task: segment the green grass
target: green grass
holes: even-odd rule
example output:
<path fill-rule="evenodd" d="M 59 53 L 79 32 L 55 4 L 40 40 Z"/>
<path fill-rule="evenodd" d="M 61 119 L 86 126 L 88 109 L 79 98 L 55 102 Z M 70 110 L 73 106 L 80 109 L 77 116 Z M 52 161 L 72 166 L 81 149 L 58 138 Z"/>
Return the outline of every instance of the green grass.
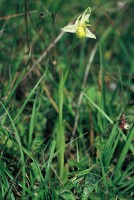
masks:
<path fill-rule="evenodd" d="M 73 200 L 77 199 L 84 200 L 121 200 L 134 199 L 134 79 L 134 67 L 133 26 L 134 22 L 133 15 L 134 4 L 132 0 L 125 0 L 121 2 L 101 0 L 95 1 L 63 1 L 59 0 L 55 1 L 50 0 L 45 2 L 36 0 L 38 1 L 18 1 L 14 2 L 0 1 L 1 12 L 0 17 L 0 44 L 1 48 L 0 55 L 0 181 L 0 199 L 9 200 L 21 199 L 46 200 Z M 90 17 L 91 31 L 95 34 L 97 39 L 77 39 L 74 34 L 66 33 L 61 33 L 61 29 L 70 22 L 74 22 L 77 18 L 89 5 L 92 9 L 92 13 Z M 125 114 L 126 121 L 130 126 L 128 130 L 121 130 L 121 113 Z M 45 16 L 42 20 L 39 12 L 44 12 Z"/>

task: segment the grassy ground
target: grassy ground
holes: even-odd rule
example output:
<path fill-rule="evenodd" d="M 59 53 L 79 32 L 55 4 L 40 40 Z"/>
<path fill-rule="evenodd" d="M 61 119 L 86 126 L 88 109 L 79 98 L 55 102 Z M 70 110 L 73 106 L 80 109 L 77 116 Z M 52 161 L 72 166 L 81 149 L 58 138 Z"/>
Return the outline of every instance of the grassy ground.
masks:
<path fill-rule="evenodd" d="M 134 123 L 134 48 L 132 39 L 134 36 L 134 31 L 133 27 L 134 21 L 133 15 L 134 5 L 133 1 L 129 0 L 120 1 L 92 0 L 90 2 L 85 0 L 77 1 L 70 0 L 66 1 L 59 0 L 42 2 L 38 0 L 34 1 L 28 1 L 1 1 L 0 6 L 1 10 L 0 15 L 0 44 L 1 48 L 0 55 L 0 181 L 0 199 L 9 200 L 19 199 L 46 200 L 73 200 L 77 199 L 84 200 L 112 200 L 117 200 L 134 199 Z M 69 23 L 74 22 L 77 18 L 89 5 L 92 9 L 92 13 L 90 17 L 90 22 L 93 26 L 89 29 L 95 34 L 97 39 L 77 39 L 74 34 L 66 33 L 61 32 L 61 29 Z"/>

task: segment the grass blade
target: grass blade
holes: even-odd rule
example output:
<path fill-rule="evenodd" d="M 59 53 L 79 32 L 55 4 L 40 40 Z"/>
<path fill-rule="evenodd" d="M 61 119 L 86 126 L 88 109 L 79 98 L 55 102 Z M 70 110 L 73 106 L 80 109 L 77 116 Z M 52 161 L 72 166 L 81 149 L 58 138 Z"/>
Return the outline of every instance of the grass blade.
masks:
<path fill-rule="evenodd" d="M 120 175 L 120 171 L 124 161 L 127 153 L 129 149 L 134 136 L 134 128 L 132 128 L 130 132 L 128 134 L 127 140 L 125 145 L 119 158 L 117 165 L 115 169 L 115 182 L 117 178 L 118 176 L 119 173 Z"/>

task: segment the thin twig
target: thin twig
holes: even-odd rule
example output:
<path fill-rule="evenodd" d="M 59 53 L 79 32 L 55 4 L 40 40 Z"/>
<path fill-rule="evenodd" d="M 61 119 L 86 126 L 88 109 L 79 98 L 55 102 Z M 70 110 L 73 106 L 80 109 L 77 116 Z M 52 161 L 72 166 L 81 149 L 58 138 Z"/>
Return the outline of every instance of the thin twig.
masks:
<path fill-rule="evenodd" d="M 29 39 L 28 24 L 28 12 L 29 10 L 28 9 L 27 0 L 25 0 L 25 15 L 24 16 L 25 22 L 26 36 L 26 40 L 27 44 L 28 52 L 30 52 L 30 48 Z"/>
<path fill-rule="evenodd" d="M 8 22 L 8 19 L 7 19 L 1 28 L 0 33 L 0 37 L 1 37 Z"/>
<path fill-rule="evenodd" d="M 58 113 L 59 113 L 59 109 L 57 105 L 51 95 L 49 89 L 48 91 L 48 87 L 45 85 L 44 84 L 44 89 L 46 93 L 46 94 L 54 108 L 57 112 Z"/>
<path fill-rule="evenodd" d="M 85 73 L 83 80 L 82 87 L 83 88 L 85 87 L 89 73 L 91 66 L 92 63 L 96 52 L 97 51 L 98 43 L 96 43 L 91 53 L 91 55 L 88 62 Z M 83 93 L 81 90 L 79 97 L 77 111 L 75 119 L 74 126 L 72 134 L 72 140 L 74 136 L 77 129 L 78 122 L 79 118 L 79 109 L 82 102 L 83 94 Z"/>
<path fill-rule="evenodd" d="M 24 13 L 15 14 L 7 16 L 0 17 L 0 20 L 5 20 L 9 19 L 14 18 L 25 15 L 25 11 Z M 30 11 L 30 14 L 37 12 L 37 10 L 33 10 L 35 11 Z"/>
<path fill-rule="evenodd" d="M 24 77 L 29 76 L 36 66 L 36 65 L 40 64 L 41 61 L 46 57 L 48 53 L 55 45 L 62 37 L 64 34 L 64 33 L 62 30 L 61 32 L 54 40 L 42 54 L 38 59 L 36 62 L 35 60 L 35 62 L 30 69 L 25 75 L 26 76 Z"/>

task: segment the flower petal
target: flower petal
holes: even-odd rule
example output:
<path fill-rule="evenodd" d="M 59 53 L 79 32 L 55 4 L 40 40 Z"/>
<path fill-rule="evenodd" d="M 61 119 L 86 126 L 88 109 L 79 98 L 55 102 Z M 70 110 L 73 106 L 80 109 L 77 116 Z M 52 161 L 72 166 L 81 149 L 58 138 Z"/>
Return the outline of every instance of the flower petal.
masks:
<path fill-rule="evenodd" d="M 69 25 L 64 27 L 62 30 L 66 32 L 75 33 L 77 29 L 77 25 L 75 24 L 73 25 Z"/>
<path fill-rule="evenodd" d="M 96 36 L 92 33 L 90 32 L 88 28 L 86 28 L 86 37 L 92 38 L 96 39 Z"/>
<path fill-rule="evenodd" d="M 89 18 L 91 13 L 91 10 L 89 6 L 83 13 L 81 19 L 80 20 L 80 24 L 85 22 L 89 22 Z"/>
<path fill-rule="evenodd" d="M 75 25 L 76 25 L 80 24 L 80 20 L 82 16 L 82 13 L 77 19 L 75 23 Z"/>

